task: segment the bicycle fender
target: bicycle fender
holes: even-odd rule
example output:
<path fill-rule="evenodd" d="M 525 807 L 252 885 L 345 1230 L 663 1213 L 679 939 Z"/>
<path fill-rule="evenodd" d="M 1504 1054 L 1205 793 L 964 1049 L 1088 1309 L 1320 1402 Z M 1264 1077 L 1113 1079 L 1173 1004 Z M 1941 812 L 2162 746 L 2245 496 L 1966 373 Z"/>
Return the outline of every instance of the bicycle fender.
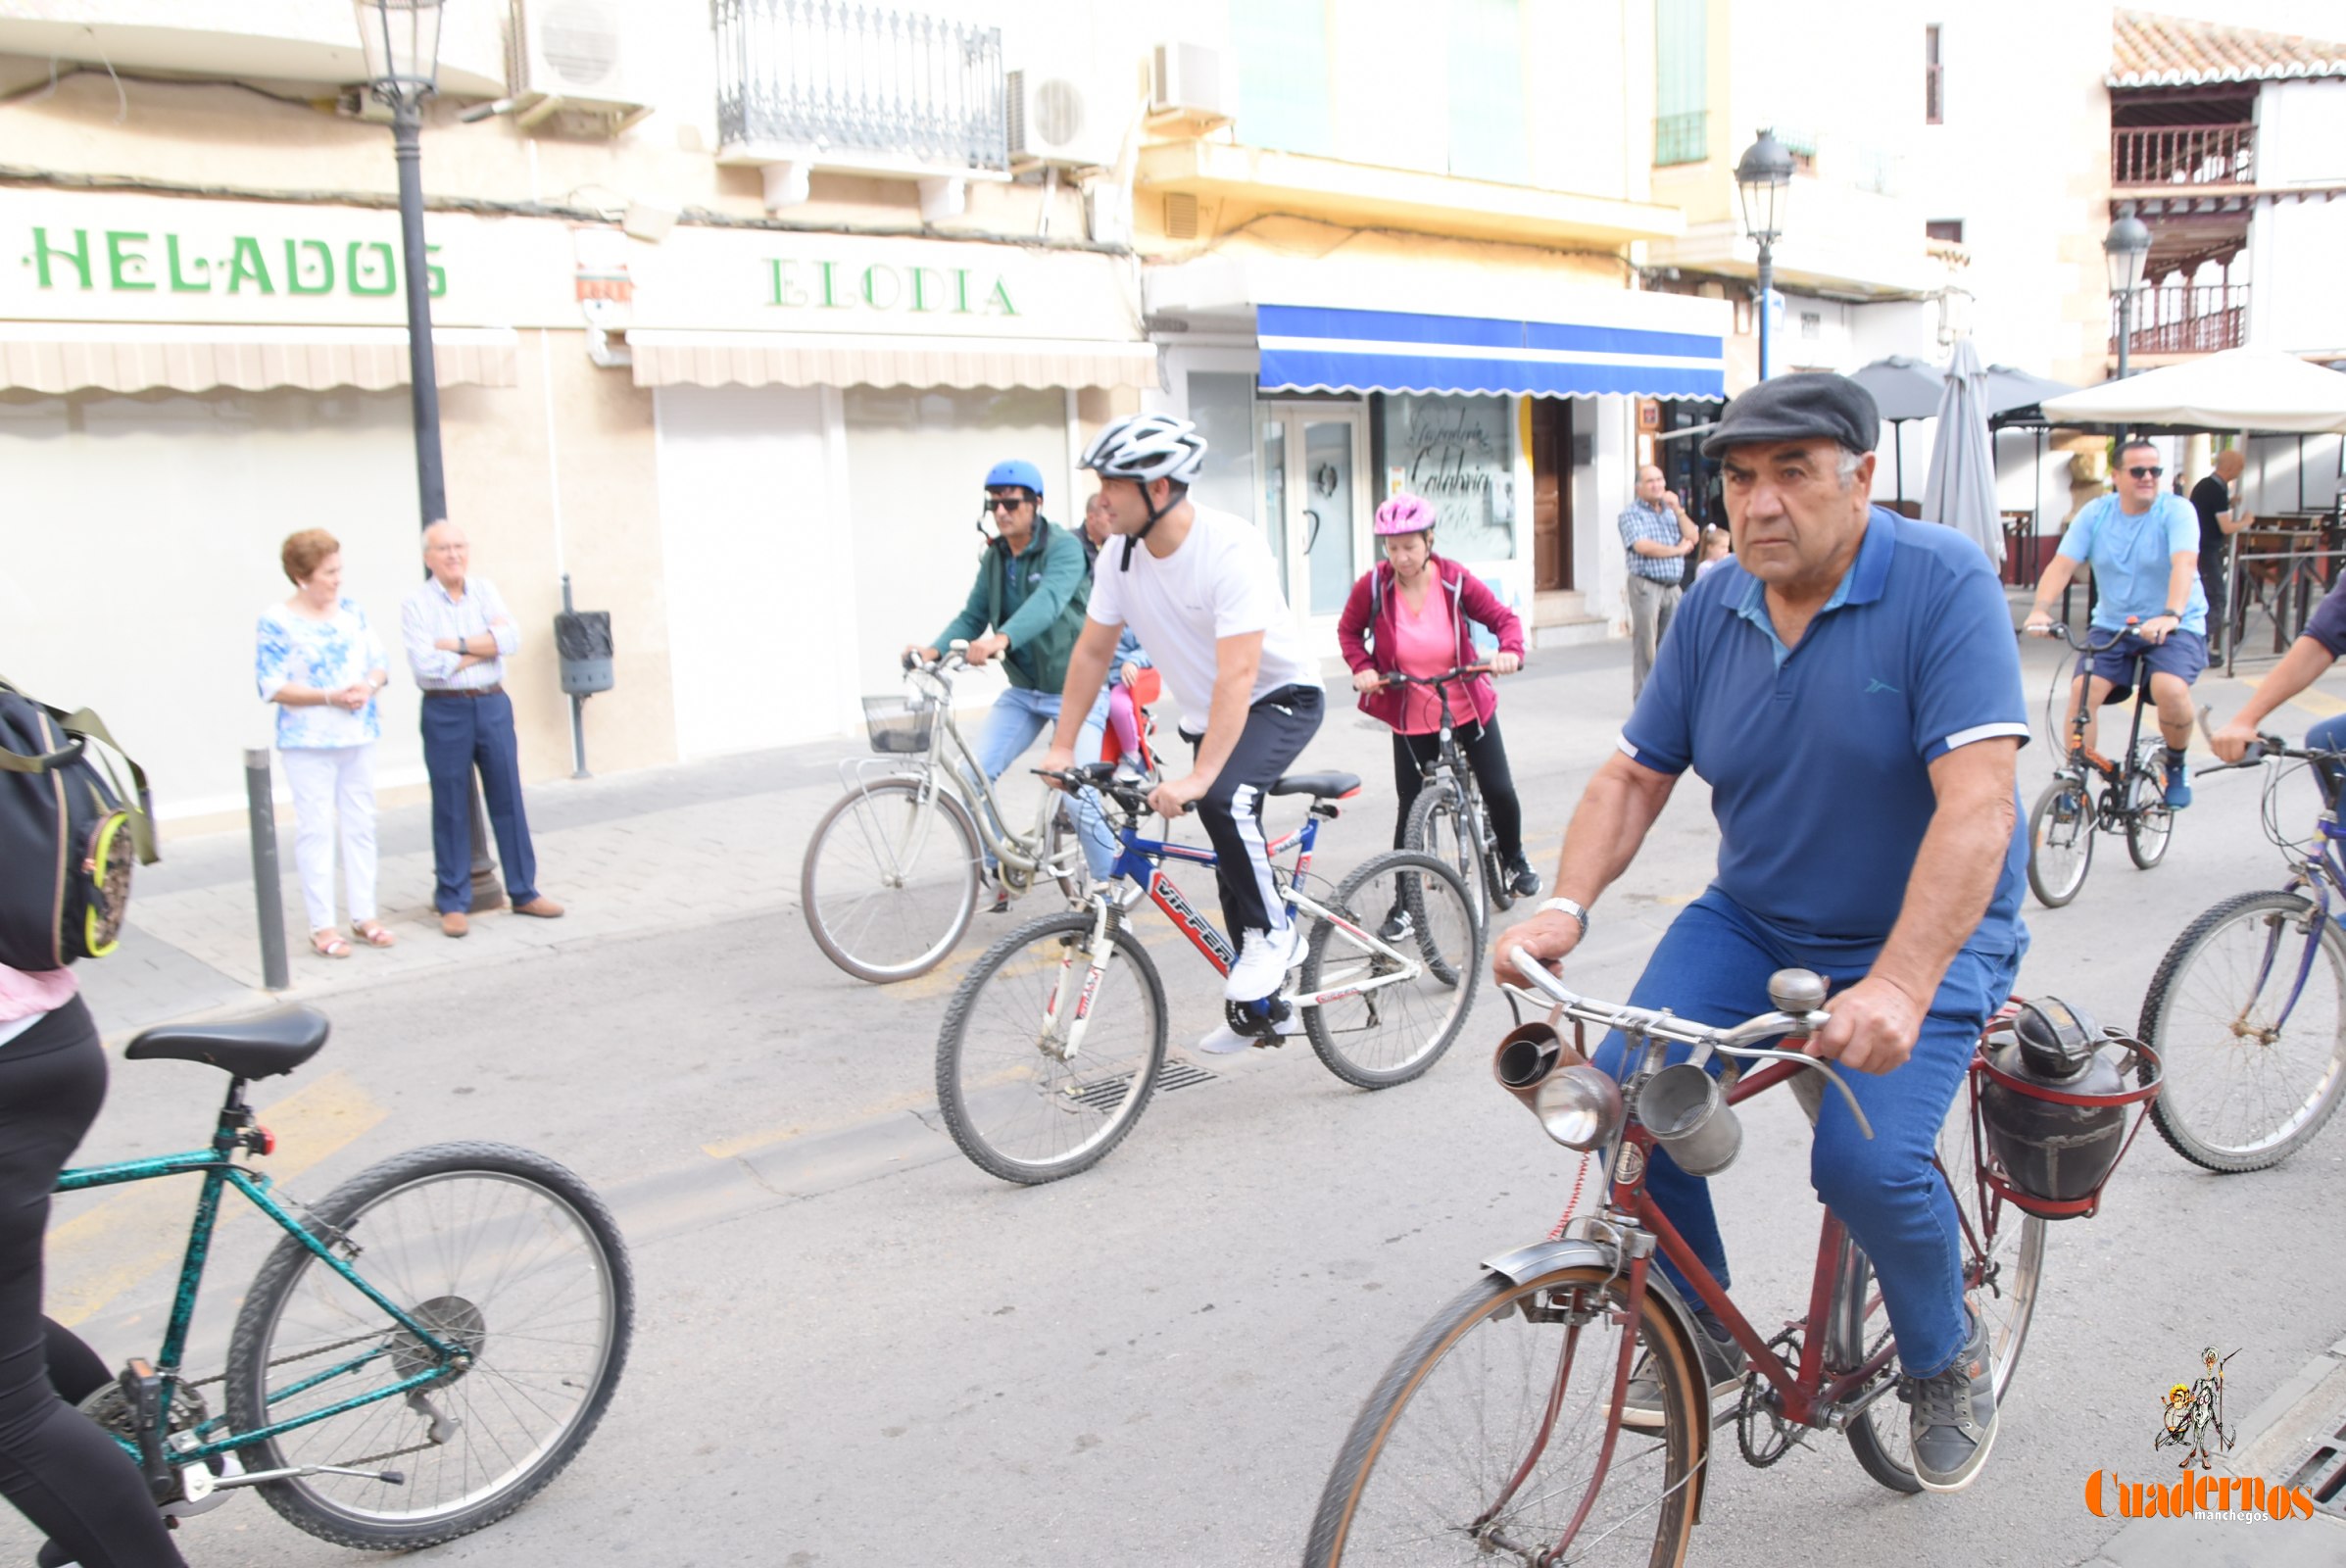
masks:
<path fill-rule="evenodd" d="M 1520 1286 L 1561 1268 L 1584 1265 L 1610 1270 L 1616 1261 L 1611 1250 L 1586 1239 L 1572 1238 L 1531 1244 L 1486 1260 L 1483 1267 Z M 1698 1353 L 1693 1315 L 1666 1274 L 1658 1266 L 1647 1268 L 1646 1292 L 1658 1300 L 1681 1337 L 1686 1351 L 1690 1357 Z"/>

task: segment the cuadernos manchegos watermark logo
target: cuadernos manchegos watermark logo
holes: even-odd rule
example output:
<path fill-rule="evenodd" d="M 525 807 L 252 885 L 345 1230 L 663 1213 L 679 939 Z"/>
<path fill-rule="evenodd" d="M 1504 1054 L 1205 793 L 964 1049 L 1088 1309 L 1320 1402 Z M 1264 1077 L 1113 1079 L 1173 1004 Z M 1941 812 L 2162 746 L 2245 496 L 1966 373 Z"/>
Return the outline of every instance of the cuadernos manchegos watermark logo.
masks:
<path fill-rule="evenodd" d="M 2261 1520 L 2311 1519 L 2317 1506 L 2309 1491 L 2254 1477 L 2211 1474 L 2219 1455 L 2233 1446 L 2237 1429 L 2224 1424 L 2224 1364 L 2231 1358 L 2211 1347 L 2203 1350 L 2201 1375 L 2191 1382 L 2172 1385 L 2161 1400 L 2160 1426 L 2152 1449 L 2181 1448 L 2180 1477 L 2171 1482 L 2124 1479 L 2117 1470 L 2094 1469 L 2084 1484 L 2084 1504 L 2096 1517 Z"/>

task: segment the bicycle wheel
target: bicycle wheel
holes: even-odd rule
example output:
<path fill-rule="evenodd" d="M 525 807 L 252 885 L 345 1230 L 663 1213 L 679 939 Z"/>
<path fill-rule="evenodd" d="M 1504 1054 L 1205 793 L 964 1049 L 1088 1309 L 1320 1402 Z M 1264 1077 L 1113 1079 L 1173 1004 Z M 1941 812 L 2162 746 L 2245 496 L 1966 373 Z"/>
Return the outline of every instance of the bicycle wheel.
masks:
<path fill-rule="evenodd" d="M 2162 1136 L 2182 1157 L 2212 1171 L 2242 1172 L 2270 1167 L 2312 1139 L 2334 1113 L 2346 1076 L 2346 938 L 2310 899 L 2291 891 L 2241 894 L 2205 911 L 2177 938 L 2153 977 L 2139 1020 L 2139 1036 L 2157 1053 L 2165 1070 L 2164 1087 L 2151 1102 L 2151 1115 Z"/>
<path fill-rule="evenodd" d="M 2060 907 L 2072 901 L 2082 886 L 2092 856 L 2096 818 L 2086 785 L 2074 777 L 2057 776 L 2040 795 L 2031 811 L 2028 879 L 2038 900 L 2048 907 Z"/>
<path fill-rule="evenodd" d="M 975 909 L 981 862 L 976 830 L 961 803 L 940 788 L 924 796 L 919 778 L 893 776 L 851 791 L 829 809 L 815 827 L 803 862 L 801 894 L 805 917 L 818 947 L 837 966 L 862 980 L 883 983 L 912 978 L 936 966 L 961 938 Z"/>
<path fill-rule="evenodd" d="M 1597 1475 L 1629 1321 L 1626 1282 L 1593 1265 L 1560 1269 L 1519 1287 L 1496 1274 L 1480 1280 L 1422 1329 L 1388 1370 L 1354 1421 L 1324 1489 L 1306 1544 L 1306 1568 L 1531 1562 L 1561 1542 L 1581 1507 L 1588 1509 L 1562 1559 L 1573 1565 L 1681 1565 L 1694 1521 L 1697 1467 L 1708 1434 L 1688 1352 L 1650 1295 L 1641 1300 L 1628 1356 L 1649 1355 L 1664 1402 L 1664 1422 L 1656 1431 L 1616 1428 L 1608 1466 Z"/>
<path fill-rule="evenodd" d="M 1458 786 L 1445 777 L 1426 785 L 1413 805 L 1404 832 L 1406 849 L 1428 855 L 1454 869 L 1468 897 L 1470 910 L 1479 929 L 1487 925 L 1490 903 L 1478 834 L 1468 817 Z"/>
<path fill-rule="evenodd" d="M 1999 1411 L 2008 1395 L 2028 1334 L 2039 1289 L 2047 1223 L 1983 1191 L 1979 1181 L 1971 1095 L 1961 1089 L 1938 1138 L 1937 1161 L 1955 1200 L 1960 1225 L 1966 1300 L 1985 1321 Z M 1848 1241 L 1835 1295 L 1830 1360 L 1839 1370 L 1856 1366 L 1890 1338 L 1886 1313 L 1863 1249 Z M 1913 1467 L 1908 1406 L 1892 1393 L 1884 1394 L 1846 1428 L 1850 1448 L 1871 1477 L 1891 1490 L 1911 1494 L 1923 1490 Z"/>
<path fill-rule="evenodd" d="M 2143 757 L 2137 759 L 2136 769 L 2128 782 L 2128 812 L 2126 835 L 2130 859 L 2139 869 L 2150 870 L 2162 861 L 2172 837 L 2173 813 L 2165 800 L 2165 771 L 2156 743 L 2146 743 Z"/>
<path fill-rule="evenodd" d="M 1034 1186 L 1074 1174 L 1098 1162 L 1125 1137 L 1145 1107 L 1163 1064 L 1168 1032 L 1162 979 L 1144 949 L 1118 916 L 1111 958 L 1087 1008 L 1080 1050 L 1070 1058 L 1066 1042 L 1089 968 L 1084 950 L 1096 923 L 1088 910 L 1063 912 L 1027 922 L 996 942 L 956 989 L 946 1012 L 937 1050 L 936 1086 L 944 1120 L 959 1148 L 978 1167 L 1002 1180 Z"/>
<path fill-rule="evenodd" d="M 602 1419 L 626 1362 L 632 1327 L 632 1274 L 624 1245 L 603 1201 L 567 1168 L 527 1151 L 486 1143 L 451 1143 L 411 1151 L 360 1173 L 307 1210 L 308 1225 L 391 1301 L 468 1354 L 467 1363 L 414 1393 L 359 1405 L 253 1445 L 240 1453 L 246 1471 L 327 1464 L 403 1474 L 404 1484 L 327 1473 L 261 1484 L 260 1492 L 281 1516 L 308 1533 L 348 1547 L 409 1550 L 448 1541 L 507 1517 L 564 1469 Z M 257 1275 L 232 1331 L 225 1379 L 226 1411 L 240 1433 L 301 1417 L 406 1380 L 436 1364 L 432 1352 L 290 1235 L 275 1247 Z"/>
<path fill-rule="evenodd" d="M 1412 956 L 1419 972 L 1303 1011 L 1306 1032 L 1320 1059 L 1341 1079 L 1359 1088 L 1378 1089 L 1408 1081 L 1427 1071 L 1456 1038 L 1471 1008 L 1483 966 L 1484 933 L 1471 910 L 1466 885 L 1445 861 L 1416 852 L 1389 852 L 1367 860 L 1339 885 L 1328 907 L 1358 927 L 1357 933 L 1330 920 L 1316 920 L 1307 940 L 1298 988 L 1303 995 L 1367 983 L 1406 970 L 1368 942 L 1389 909 L 1400 907 L 1410 916 L 1411 932 L 1391 946 Z"/>

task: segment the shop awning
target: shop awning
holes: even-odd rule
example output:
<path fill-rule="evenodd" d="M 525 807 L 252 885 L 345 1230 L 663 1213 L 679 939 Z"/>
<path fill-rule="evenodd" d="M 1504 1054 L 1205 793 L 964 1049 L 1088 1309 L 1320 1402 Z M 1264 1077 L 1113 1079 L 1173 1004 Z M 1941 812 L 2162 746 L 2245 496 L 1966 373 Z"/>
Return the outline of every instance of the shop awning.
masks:
<path fill-rule="evenodd" d="M 290 327 L 0 321 L 0 389 L 54 394 L 89 389 L 119 392 L 359 388 L 377 391 L 409 384 L 408 333 L 401 327 Z M 517 386 L 517 333 L 510 328 L 436 328 L 432 334 L 438 385 Z"/>
<path fill-rule="evenodd" d="M 987 340 L 904 335 L 707 331 L 644 328 L 627 335 L 637 386 L 890 386 L 976 388 L 1153 387 L 1158 383 L 1154 348 L 1147 343 L 1031 339 Z"/>
<path fill-rule="evenodd" d="M 1260 303 L 1255 310 L 1262 390 L 1528 395 L 1583 397 L 1610 393 L 1668 398 L 1724 398 L 1724 349 L 1720 336 L 1586 322 L 1513 319 Z"/>

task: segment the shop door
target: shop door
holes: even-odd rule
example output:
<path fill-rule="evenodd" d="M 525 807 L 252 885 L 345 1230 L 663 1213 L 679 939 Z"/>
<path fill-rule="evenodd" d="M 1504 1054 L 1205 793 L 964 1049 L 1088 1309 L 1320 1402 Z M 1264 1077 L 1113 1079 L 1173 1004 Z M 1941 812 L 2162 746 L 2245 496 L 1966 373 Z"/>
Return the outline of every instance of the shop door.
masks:
<path fill-rule="evenodd" d="M 1353 584 L 1371 559 L 1367 487 L 1363 483 L 1366 438 L 1365 411 L 1358 406 L 1263 404 L 1264 522 L 1293 609 L 1309 633 L 1314 655 L 1325 657 L 1337 652 L 1335 627 Z"/>
<path fill-rule="evenodd" d="M 1533 473 L 1534 588 L 1541 592 L 1573 589 L 1571 472 L 1573 404 L 1566 399 L 1528 399 Z"/>

